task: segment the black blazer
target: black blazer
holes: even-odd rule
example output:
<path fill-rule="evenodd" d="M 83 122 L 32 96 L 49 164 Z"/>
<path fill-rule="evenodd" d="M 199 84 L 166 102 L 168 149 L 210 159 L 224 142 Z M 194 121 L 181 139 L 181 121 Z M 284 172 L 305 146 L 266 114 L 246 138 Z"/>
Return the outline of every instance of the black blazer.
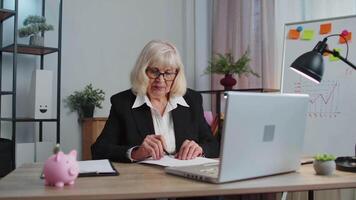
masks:
<path fill-rule="evenodd" d="M 111 96 L 111 108 L 109 117 L 101 134 L 96 141 L 91 147 L 93 159 L 109 159 L 113 161 L 126 162 L 130 162 L 127 156 L 127 150 L 133 147 L 141 145 L 146 135 L 150 134 L 154 134 L 154 127 L 150 109 L 146 104 L 136 108 L 131 109 L 136 97 L 130 89 Z M 202 103 L 202 96 L 198 93 L 188 88 L 186 93 L 183 97 L 189 106 L 188 108 L 180 105 L 175 109 L 171 111 L 174 125 L 176 144 L 176 151 L 179 151 L 182 144 L 186 139 L 193 140 L 201 146 L 206 157 L 218 157 L 219 153 L 219 146 L 217 141 L 212 135 L 210 128 L 204 118 Z"/>

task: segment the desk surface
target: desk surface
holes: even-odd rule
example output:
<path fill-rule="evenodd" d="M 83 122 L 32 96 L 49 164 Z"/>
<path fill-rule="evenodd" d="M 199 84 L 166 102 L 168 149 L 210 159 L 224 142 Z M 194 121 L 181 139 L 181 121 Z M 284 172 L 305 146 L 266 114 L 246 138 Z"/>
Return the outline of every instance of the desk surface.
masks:
<path fill-rule="evenodd" d="M 195 196 L 224 195 L 274 192 L 315 190 L 345 188 L 356 188 L 356 173 L 350 173 L 338 171 L 332 176 L 316 176 L 311 165 L 304 165 L 297 172 L 231 183 L 219 184 L 204 183 L 191 180 L 166 174 L 161 167 L 136 164 L 130 164 L 114 163 L 120 174 L 119 176 L 101 177 L 89 177 L 77 179 L 74 186 L 65 186 L 64 188 L 46 187 L 43 182 L 39 177 L 41 172 L 41 164 L 26 164 L 16 170 L 0 180 L 0 199 L 106 199 L 128 199 L 151 198 L 172 197 Z"/>

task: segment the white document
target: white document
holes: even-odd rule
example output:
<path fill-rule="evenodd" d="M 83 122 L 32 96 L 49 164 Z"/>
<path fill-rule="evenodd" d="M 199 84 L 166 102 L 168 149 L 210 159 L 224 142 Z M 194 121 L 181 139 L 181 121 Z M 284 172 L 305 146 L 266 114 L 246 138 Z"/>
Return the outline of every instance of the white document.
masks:
<path fill-rule="evenodd" d="M 116 173 L 116 172 L 113 168 L 109 160 L 108 159 L 104 159 L 102 160 L 92 160 L 82 161 L 78 161 L 79 165 L 79 172 L 82 173 L 93 173 L 91 172 L 100 173 Z"/>
<path fill-rule="evenodd" d="M 198 165 L 212 163 L 217 163 L 220 161 L 213 159 L 211 159 L 203 157 L 198 157 L 194 159 L 188 160 L 182 160 L 176 159 L 172 156 L 169 156 L 165 155 L 164 157 L 159 160 L 154 160 L 151 158 L 138 162 L 140 163 L 151 164 L 156 165 L 173 167 L 184 166 Z"/>

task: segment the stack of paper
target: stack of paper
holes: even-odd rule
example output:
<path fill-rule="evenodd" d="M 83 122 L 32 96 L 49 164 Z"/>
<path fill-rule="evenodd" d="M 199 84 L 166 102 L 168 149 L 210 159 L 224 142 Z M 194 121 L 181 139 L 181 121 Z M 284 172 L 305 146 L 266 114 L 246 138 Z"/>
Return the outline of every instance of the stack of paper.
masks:
<path fill-rule="evenodd" d="M 194 159 L 188 160 L 182 160 L 176 159 L 172 156 L 164 156 L 164 157 L 158 160 L 153 160 L 152 158 L 141 161 L 138 163 L 152 164 L 156 165 L 173 167 L 184 166 L 198 165 L 212 163 L 217 163 L 220 161 L 213 159 L 211 159 L 203 157 L 198 157 Z"/>

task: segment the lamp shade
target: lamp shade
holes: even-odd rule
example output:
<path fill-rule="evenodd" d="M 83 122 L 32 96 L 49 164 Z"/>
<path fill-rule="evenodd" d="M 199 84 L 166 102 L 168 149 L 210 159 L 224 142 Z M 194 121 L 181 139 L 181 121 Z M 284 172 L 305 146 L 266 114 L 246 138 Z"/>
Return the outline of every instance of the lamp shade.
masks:
<path fill-rule="evenodd" d="M 324 71 L 323 57 L 321 53 L 315 50 L 312 50 L 299 56 L 291 65 L 290 67 L 295 71 L 304 76 L 317 83 L 319 83 L 322 79 L 322 78 Z"/>

